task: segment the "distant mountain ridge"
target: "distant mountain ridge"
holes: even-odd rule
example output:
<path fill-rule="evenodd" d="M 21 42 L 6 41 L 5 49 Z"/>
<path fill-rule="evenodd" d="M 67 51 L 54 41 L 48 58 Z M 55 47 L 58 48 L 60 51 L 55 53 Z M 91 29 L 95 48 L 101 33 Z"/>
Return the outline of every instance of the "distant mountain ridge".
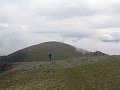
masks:
<path fill-rule="evenodd" d="M 48 52 L 51 52 L 53 54 L 53 58 L 51 59 L 56 60 L 58 60 L 71 58 L 75 58 L 83 56 L 92 56 L 97 55 L 95 56 L 103 55 L 107 55 L 99 51 L 95 52 L 89 52 L 85 50 L 81 49 L 77 50 L 76 49 L 75 47 L 68 44 L 63 43 L 59 42 L 51 41 L 52 42 L 47 42 L 36 45 L 31 46 L 15 52 L 7 56 L 0 57 L 0 61 L 3 62 L 25 62 L 40 61 L 47 61 L 48 59 Z"/>

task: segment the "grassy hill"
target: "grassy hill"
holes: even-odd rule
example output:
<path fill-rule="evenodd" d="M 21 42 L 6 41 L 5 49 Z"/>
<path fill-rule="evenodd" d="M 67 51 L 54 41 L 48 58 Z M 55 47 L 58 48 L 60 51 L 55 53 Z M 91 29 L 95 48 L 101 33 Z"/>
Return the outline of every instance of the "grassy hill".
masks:
<path fill-rule="evenodd" d="M 48 52 L 52 52 L 53 56 L 53 60 L 59 60 L 63 59 L 72 58 L 84 56 L 88 56 L 92 54 L 91 53 L 87 51 L 83 50 L 82 49 L 78 51 L 77 49 L 76 51 L 76 48 L 70 45 L 64 43 L 58 42 L 46 42 L 41 44 L 40 44 L 25 48 L 25 49 L 20 50 L 5 57 L 4 58 L 3 56 L 1 61 L 8 62 L 22 62 L 33 61 L 37 60 L 35 61 L 47 61 L 48 59 Z"/>
<path fill-rule="evenodd" d="M 70 45 L 58 42 L 47 42 L 40 44 L 29 47 L 18 51 L 7 56 L 4 56 L 0 57 L 0 90 L 120 90 L 120 56 L 110 56 L 103 53 L 99 51 L 94 52 L 90 52 L 80 49 L 76 50 L 76 48 Z M 52 52 L 53 56 L 53 60 L 49 61 L 47 56 L 48 52 Z"/>
<path fill-rule="evenodd" d="M 20 63 L 12 69 L 1 74 L 0 75 L 0 90 L 120 90 L 120 58 L 115 56 L 116 57 L 108 56 L 102 56 L 100 57 L 89 57 L 85 58 L 85 57 L 71 59 L 55 61 L 49 62 L 50 61 L 32 62 Z M 19 63 L 15 63 L 13 64 L 17 64 Z"/>
<path fill-rule="evenodd" d="M 9 70 L 13 68 L 13 65 L 10 63 L 0 63 L 0 73 L 4 73 L 2 72 Z"/>

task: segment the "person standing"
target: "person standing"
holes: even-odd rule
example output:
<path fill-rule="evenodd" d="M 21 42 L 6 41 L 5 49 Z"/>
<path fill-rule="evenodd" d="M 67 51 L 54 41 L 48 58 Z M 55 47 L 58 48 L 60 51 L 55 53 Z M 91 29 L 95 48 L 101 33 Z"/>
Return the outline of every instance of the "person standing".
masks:
<path fill-rule="evenodd" d="M 50 62 L 52 59 L 52 53 L 50 52 L 49 51 L 48 55 Z"/>

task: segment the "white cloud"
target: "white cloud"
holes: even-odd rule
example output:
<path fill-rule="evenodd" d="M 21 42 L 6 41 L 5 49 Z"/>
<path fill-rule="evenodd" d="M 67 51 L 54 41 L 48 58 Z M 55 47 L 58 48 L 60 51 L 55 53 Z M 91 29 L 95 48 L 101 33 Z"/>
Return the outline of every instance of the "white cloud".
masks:
<path fill-rule="evenodd" d="M 98 39 L 90 38 L 85 38 L 77 40 L 74 39 L 73 41 L 68 39 L 67 41 L 67 38 L 65 42 L 72 45 L 76 46 L 78 48 L 82 48 L 89 51 L 94 51 L 98 50 L 104 52 L 104 53 L 112 55 L 117 54 L 117 56 L 120 52 L 119 47 L 120 49 L 120 43 L 109 42 L 108 44 L 108 42 L 104 42 Z"/>
<path fill-rule="evenodd" d="M 0 0 L 0 50 L 0 54 L 8 54 L 24 47 L 43 42 L 52 40 L 64 42 L 71 44 L 77 47 L 86 49 L 91 51 L 100 50 L 106 53 L 113 54 L 120 54 L 119 47 L 120 47 L 119 43 L 120 39 L 120 18 L 119 20 L 120 12 L 120 1 L 118 0 L 65 0 L 19 0 L 21 1 L 15 0 Z"/>

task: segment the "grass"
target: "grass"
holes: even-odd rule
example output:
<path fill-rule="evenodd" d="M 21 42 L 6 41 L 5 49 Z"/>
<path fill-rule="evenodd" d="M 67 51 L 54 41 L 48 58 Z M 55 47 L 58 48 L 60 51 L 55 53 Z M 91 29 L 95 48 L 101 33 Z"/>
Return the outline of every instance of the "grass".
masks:
<path fill-rule="evenodd" d="M 78 52 L 75 47 L 74 47 L 70 45 L 58 42 L 47 42 L 40 44 L 29 47 L 18 51 L 7 56 L 3 61 L 10 62 L 22 62 L 26 61 L 24 62 L 40 61 L 46 61 L 50 60 L 48 58 L 48 52 L 52 52 L 53 56 L 52 59 L 55 60 L 59 60 L 63 59 L 72 58 L 78 57 L 85 56 L 82 52 Z M 91 54 L 89 53 L 85 54 L 87 55 Z"/>
<path fill-rule="evenodd" d="M 79 66 L 69 68 L 57 69 L 44 68 L 40 68 L 29 70 L 12 70 L 8 72 L 4 73 L 0 75 L 0 90 L 120 90 L 120 61 L 118 60 L 109 60 L 111 61 L 98 62 L 91 64 L 87 64 Z"/>

